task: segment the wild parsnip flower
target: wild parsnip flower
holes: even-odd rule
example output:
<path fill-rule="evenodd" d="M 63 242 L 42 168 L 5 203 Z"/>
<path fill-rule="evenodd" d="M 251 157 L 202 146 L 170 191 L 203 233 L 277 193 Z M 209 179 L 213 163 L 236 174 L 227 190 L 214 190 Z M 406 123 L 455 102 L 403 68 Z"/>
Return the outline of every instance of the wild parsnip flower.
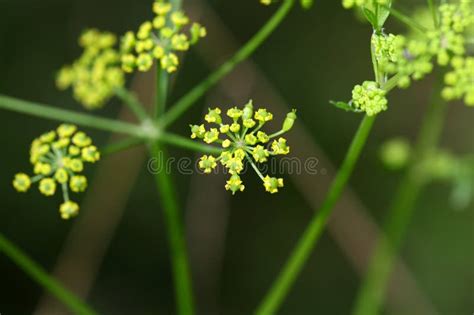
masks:
<path fill-rule="evenodd" d="M 453 69 L 445 75 L 445 81 L 446 87 L 442 91 L 442 95 L 446 100 L 463 99 L 466 105 L 470 106 L 474 106 L 474 57 L 453 57 L 451 64 Z"/>
<path fill-rule="evenodd" d="M 297 117 L 295 109 L 288 113 L 279 131 L 272 134 L 268 134 L 261 130 L 265 124 L 273 119 L 273 114 L 262 108 L 254 111 L 253 102 L 249 101 L 242 109 L 235 107 L 227 110 L 226 114 L 230 119 L 229 123 L 224 122 L 221 108 L 210 109 L 203 119 L 212 126 L 206 130 L 204 124 L 191 126 L 191 138 L 200 139 L 208 144 L 220 144 L 223 152 L 218 156 L 206 155 L 202 156 L 199 162 L 199 168 L 205 173 L 209 174 L 216 168 L 219 162 L 225 167 L 231 175 L 230 179 L 226 182 L 225 188 L 234 194 L 245 189 L 239 174 L 244 170 L 245 159 L 247 160 L 261 179 L 263 183 L 265 190 L 271 193 L 276 193 L 283 185 L 283 179 L 263 175 L 257 167 L 256 163 L 265 163 L 272 156 L 289 154 L 290 150 L 285 138 L 280 136 L 292 128 Z"/>
<path fill-rule="evenodd" d="M 54 196 L 59 186 L 62 191 L 64 202 L 60 207 L 60 214 L 63 219 L 68 219 L 76 215 L 79 210 L 79 206 L 74 202 L 69 199 L 69 189 L 73 192 L 77 193 L 85 191 L 87 187 L 87 181 L 86 177 L 80 174 L 84 168 L 84 163 L 94 163 L 100 159 L 100 154 L 97 148 L 93 144 L 91 139 L 83 131 L 77 131 L 77 126 L 66 124 L 62 124 L 55 130 L 46 133 L 35 139 L 32 143 L 30 150 L 30 161 L 33 166 L 33 174 L 31 177 L 24 173 L 19 173 L 15 175 L 13 182 L 13 187 L 20 192 L 24 192 L 28 191 L 32 184 L 38 182 L 39 184 L 39 191 L 46 196 Z"/>
<path fill-rule="evenodd" d="M 101 32 L 95 29 L 91 29 L 84 32 L 79 39 L 79 44 L 84 50 L 82 56 L 71 65 L 63 67 L 59 72 L 56 79 L 56 84 L 59 89 L 64 90 L 72 87 L 75 99 L 88 109 L 94 109 L 102 107 L 115 93 L 115 89 L 124 85 L 124 74 L 120 67 L 120 54 L 113 48 L 116 42 L 116 37 L 111 33 L 105 32 Z"/>
<path fill-rule="evenodd" d="M 372 81 L 366 81 L 361 85 L 356 85 L 352 92 L 352 106 L 356 109 L 365 112 L 368 116 L 372 116 L 386 110 L 388 102 L 385 96 L 386 92 L 382 89 L 379 86 L 376 82 Z"/>
<path fill-rule="evenodd" d="M 439 6 L 438 12 L 439 14 L 439 27 L 427 32 L 427 36 L 429 40 L 429 44 L 428 45 L 431 53 L 437 56 L 438 65 L 447 66 L 452 56 L 460 56 L 465 54 L 465 30 L 474 23 L 474 19 L 473 0 L 459 0 L 459 3 L 445 3 Z"/>
<path fill-rule="evenodd" d="M 372 38 L 372 43 L 380 70 L 387 74 L 395 75 L 399 75 L 398 86 L 402 88 L 408 87 L 412 80 L 419 80 L 431 72 L 433 69 L 432 59 L 433 55 L 428 48 L 428 44 L 426 40 L 409 40 L 405 37 L 401 35 L 387 34 L 374 34 Z"/>
<path fill-rule="evenodd" d="M 156 14 L 153 20 L 143 22 L 136 33 L 129 31 L 122 38 L 121 44 L 122 62 L 122 69 L 126 72 L 132 72 L 136 69 L 143 72 L 147 71 L 152 67 L 154 60 L 158 60 L 161 67 L 169 73 L 176 71 L 179 64 L 179 59 L 176 53 L 182 51 L 186 51 L 193 45 L 197 43 L 199 39 L 206 36 L 206 29 L 198 23 L 194 23 L 190 24 L 189 18 L 182 11 L 174 9 L 171 3 L 164 0 L 156 0 L 153 5 L 153 12 Z"/>

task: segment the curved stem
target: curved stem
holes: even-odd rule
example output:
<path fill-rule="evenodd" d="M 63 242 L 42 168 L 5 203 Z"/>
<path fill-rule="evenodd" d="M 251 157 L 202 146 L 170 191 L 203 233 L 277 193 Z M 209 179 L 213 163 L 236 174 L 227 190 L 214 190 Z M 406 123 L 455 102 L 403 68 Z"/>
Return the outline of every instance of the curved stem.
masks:
<path fill-rule="evenodd" d="M 22 100 L 2 95 L 0 95 L 0 108 L 16 112 L 52 120 L 56 120 L 98 129 L 108 131 L 124 134 L 128 134 L 136 137 L 145 138 L 150 136 L 140 126 L 120 121 L 93 116 L 94 115 L 80 113 L 68 110 L 61 109 L 46 105 Z"/>
<path fill-rule="evenodd" d="M 278 10 L 266 24 L 230 59 L 222 65 L 214 72 L 184 96 L 177 101 L 163 117 L 158 122 L 164 127 L 169 125 L 177 119 L 213 86 L 226 75 L 234 69 L 234 67 L 247 58 L 262 44 L 284 19 L 294 4 L 294 0 L 284 0 L 284 1 Z"/>
<path fill-rule="evenodd" d="M 283 301 L 308 258 L 317 242 L 322 234 L 331 213 L 344 188 L 345 187 L 364 146 L 376 118 L 365 116 L 360 125 L 348 151 L 341 167 L 337 174 L 321 207 L 316 213 L 308 226 L 299 241 L 275 282 L 255 313 L 259 315 L 269 315 L 275 313 Z"/>
<path fill-rule="evenodd" d="M 151 155 L 159 161 L 161 168 L 155 175 L 155 181 L 161 197 L 166 225 L 168 238 L 171 254 L 171 258 L 178 314 L 183 315 L 190 315 L 194 314 L 193 297 L 190 270 L 188 264 L 187 252 L 184 234 L 184 230 L 182 226 L 182 220 L 179 209 L 175 191 L 170 177 L 165 167 L 166 155 L 165 151 L 160 147 L 158 143 L 151 144 Z"/>
<path fill-rule="evenodd" d="M 137 99 L 136 95 L 129 91 L 124 88 L 120 87 L 115 89 L 116 94 L 130 109 L 140 121 L 144 121 L 144 120 L 148 119 L 148 115 L 144 108 L 143 104 Z"/>
<path fill-rule="evenodd" d="M 78 315 L 96 315 L 98 314 L 76 296 L 61 285 L 57 280 L 52 277 L 40 266 L 30 258 L 0 233 L 0 252 L 2 252 L 27 274 L 51 294 L 64 304 L 71 311 Z"/>
<path fill-rule="evenodd" d="M 415 208 L 416 201 L 420 193 L 426 182 L 423 175 L 419 172 L 425 160 L 435 149 L 441 133 L 446 107 L 446 102 L 442 100 L 439 92 L 442 81 L 439 79 L 438 87 L 434 88 L 434 94 L 425 120 L 422 126 L 413 156 L 415 157 L 400 184 L 398 190 L 391 207 L 383 231 L 386 233 L 379 239 L 362 285 L 356 300 L 352 315 L 372 315 L 379 314 L 379 310 L 383 302 L 386 287 L 392 268 L 395 255 L 402 242 L 402 240 Z"/>

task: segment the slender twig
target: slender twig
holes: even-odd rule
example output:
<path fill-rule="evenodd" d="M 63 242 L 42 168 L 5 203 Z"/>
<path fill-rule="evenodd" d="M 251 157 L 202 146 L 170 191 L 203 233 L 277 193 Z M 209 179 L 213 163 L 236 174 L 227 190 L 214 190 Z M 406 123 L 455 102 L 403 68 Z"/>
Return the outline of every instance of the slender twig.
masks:
<path fill-rule="evenodd" d="M 187 253 L 181 214 L 180 214 L 175 190 L 169 174 L 166 169 L 162 167 L 160 171 L 155 174 L 155 179 L 157 187 L 159 191 L 163 208 L 167 232 L 171 255 L 171 260 L 176 298 L 176 302 L 178 310 L 178 314 L 183 315 L 190 315 L 194 314 L 193 297 L 190 270 L 188 263 Z M 166 154 L 163 149 L 158 143 L 151 144 L 151 152 L 152 156 L 160 161 L 166 160 Z"/>
<path fill-rule="evenodd" d="M 129 91 L 124 88 L 120 87 L 115 90 L 116 94 L 130 109 L 140 121 L 143 121 L 149 118 L 144 106 L 137 98 L 133 93 Z"/>
<path fill-rule="evenodd" d="M 60 284 L 57 280 L 52 277 L 40 266 L 36 263 L 0 233 L 0 252 L 2 252 L 35 281 L 46 289 L 50 293 L 77 315 L 97 315 L 97 313 L 81 300 Z"/>
<path fill-rule="evenodd" d="M 177 119 L 213 86 L 218 82 L 226 75 L 230 72 L 241 62 L 247 58 L 262 44 L 284 19 L 294 4 L 294 0 L 285 0 L 278 10 L 266 24 L 237 52 L 233 56 L 233 57 L 223 64 L 214 72 L 184 96 L 177 101 L 170 109 L 159 121 L 161 126 L 167 126 L 174 122 Z"/>
<path fill-rule="evenodd" d="M 389 215 L 384 226 L 385 235 L 381 237 L 377 245 L 355 304 L 352 314 L 357 315 L 373 315 L 378 314 L 384 298 L 386 286 L 392 269 L 394 258 L 400 245 L 415 208 L 415 204 L 422 189 L 426 182 L 424 176 L 420 174 L 420 170 L 425 160 L 435 149 L 440 136 L 443 124 L 446 107 L 446 103 L 441 97 L 439 92 L 442 81 L 440 80 L 433 92 L 433 97 L 426 117 L 421 128 L 417 144 L 415 148 L 414 159 L 401 182 L 397 193 L 390 208 Z"/>
<path fill-rule="evenodd" d="M 103 118 L 87 114 L 61 109 L 46 105 L 22 100 L 7 96 L 0 95 L 0 108 L 47 119 L 73 123 L 80 125 L 97 129 L 131 135 L 136 137 L 145 138 L 151 137 L 149 133 L 140 126 L 124 122 L 106 118 Z"/>

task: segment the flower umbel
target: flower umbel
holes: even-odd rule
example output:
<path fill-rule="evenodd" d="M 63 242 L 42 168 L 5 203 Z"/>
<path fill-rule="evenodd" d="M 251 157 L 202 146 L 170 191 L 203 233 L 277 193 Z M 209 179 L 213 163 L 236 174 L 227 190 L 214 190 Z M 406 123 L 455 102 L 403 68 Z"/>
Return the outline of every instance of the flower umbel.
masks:
<path fill-rule="evenodd" d="M 116 36 L 107 32 L 100 32 L 95 29 L 91 29 L 84 32 L 79 40 L 79 44 L 84 50 L 82 56 L 71 65 L 63 67 L 59 72 L 57 76 L 56 83 L 57 87 L 62 90 L 72 87 L 75 99 L 88 109 L 94 109 L 102 107 L 115 93 L 115 89 L 124 85 L 124 74 L 120 67 L 120 58 L 119 54 L 113 47 L 116 42 Z"/>
<path fill-rule="evenodd" d="M 355 108 L 365 112 L 368 116 L 372 116 L 386 110 L 388 102 L 385 96 L 386 92 L 378 86 L 377 82 L 371 81 L 366 81 L 361 85 L 356 85 L 352 92 L 352 104 Z"/>
<path fill-rule="evenodd" d="M 442 96 L 447 100 L 461 99 L 464 98 L 465 105 L 474 106 L 474 57 L 454 57 L 451 62 L 453 69 L 445 75 L 445 81 L 446 87 L 442 91 Z"/>
<path fill-rule="evenodd" d="M 140 71 L 147 71 L 152 67 L 154 60 L 158 60 L 161 67 L 169 73 L 176 71 L 179 64 L 179 60 L 176 52 L 188 50 L 190 46 L 196 44 L 201 38 L 206 36 L 206 29 L 198 23 L 192 23 L 185 32 L 184 28 L 190 24 L 189 18 L 182 11 L 174 9 L 172 4 L 163 0 L 157 0 L 153 5 L 153 12 L 156 14 L 153 20 L 142 23 L 137 33 L 129 31 L 122 38 L 121 46 L 122 58 L 122 69 L 126 72 L 133 72 L 136 68 Z"/>
<path fill-rule="evenodd" d="M 33 141 L 30 150 L 30 161 L 33 166 L 33 171 L 34 175 L 31 177 L 24 173 L 20 173 L 16 174 L 13 181 L 13 185 L 16 190 L 20 192 L 27 192 L 32 184 L 38 182 L 39 184 L 39 191 L 46 196 L 52 196 L 56 193 L 58 185 L 62 190 L 64 202 L 60 207 L 60 214 L 63 219 L 68 219 L 76 215 L 79 210 L 79 206 L 69 198 L 69 189 L 73 192 L 77 193 L 85 191 L 87 187 L 87 181 L 86 177 L 79 174 L 83 171 L 84 163 L 94 163 L 100 159 L 100 154 L 96 147 L 93 145 L 92 141 L 84 132 L 78 131 L 76 126 L 67 124 L 62 124 L 55 130 L 48 132 L 37 138 Z"/>
<path fill-rule="evenodd" d="M 209 109 L 209 113 L 205 115 L 205 120 L 214 127 L 206 129 L 204 125 L 191 125 L 191 138 L 197 138 L 209 144 L 216 143 L 220 144 L 223 149 L 221 154 L 217 157 L 205 155 L 200 158 L 199 167 L 205 173 L 210 173 L 217 167 L 218 162 L 224 166 L 232 176 L 226 183 L 225 188 L 234 194 L 245 189 L 240 175 L 244 168 L 245 159 L 250 164 L 262 181 L 266 192 L 275 193 L 283 186 L 283 179 L 263 175 L 257 167 L 256 163 L 265 163 L 272 156 L 289 154 L 290 149 L 286 143 L 286 139 L 280 136 L 292 128 L 296 117 L 296 111 L 289 112 L 282 125 L 282 129 L 272 134 L 268 134 L 260 129 L 268 122 L 273 119 L 273 114 L 262 108 L 255 111 L 251 100 L 242 109 L 235 107 L 228 110 L 226 114 L 231 121 L 227 124 L 223 120 L 221 108 Z"/>

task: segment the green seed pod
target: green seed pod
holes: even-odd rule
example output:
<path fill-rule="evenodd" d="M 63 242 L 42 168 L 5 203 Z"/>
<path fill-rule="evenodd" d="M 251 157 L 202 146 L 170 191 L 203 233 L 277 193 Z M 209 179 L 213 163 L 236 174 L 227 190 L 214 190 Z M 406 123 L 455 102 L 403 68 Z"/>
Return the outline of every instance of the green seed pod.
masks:
<path fill-rule="evenodd" d="M 282 130 L 286 132 L 290 130 L 292 128 L 295 121 L 297 117 L 296 113 L 296 109 L 293 109 L 292 111 L 288 113 L 284 121 L 283 125 Z"/>
<path fill-rule="evenodd" d="M 243 120 L 250 119 L 252 118 L 253 114 L 253 102 L 252 100 L 248 100 L 250 101 L 244 106 L 242 118 Z"/>

